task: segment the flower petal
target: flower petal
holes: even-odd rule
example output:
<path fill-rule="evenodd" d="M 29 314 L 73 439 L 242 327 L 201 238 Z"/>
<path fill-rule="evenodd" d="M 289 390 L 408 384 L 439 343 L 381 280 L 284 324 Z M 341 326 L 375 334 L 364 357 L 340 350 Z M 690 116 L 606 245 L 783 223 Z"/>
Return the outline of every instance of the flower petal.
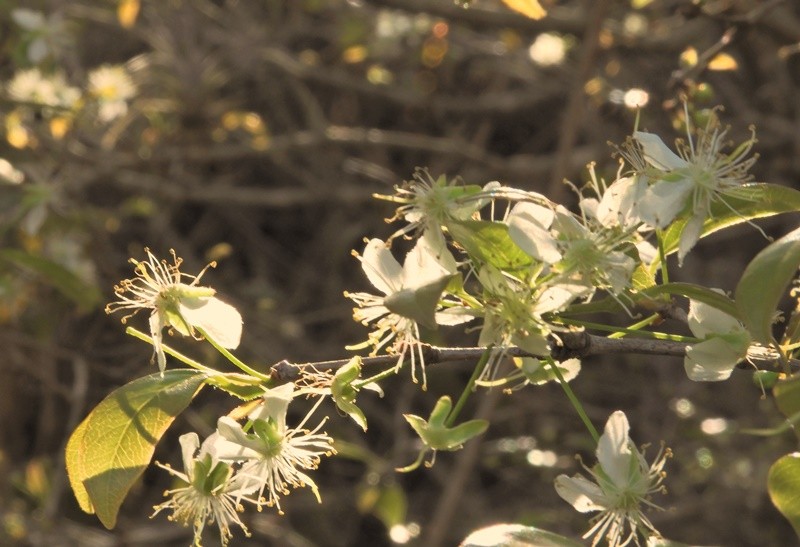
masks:
<path fill-rule="evenodd" d="M 690 300 L 688 316 L 688 325 L 692 333 L 699 338 L 704 338 L 713 334 L 725 334 L 743 330 L 741 323 L 735 318 L 710 305 L 694 300 Z M 717 292 L 722 293 L 720 289 L 712 289 Z"/>
<path fill-rule="evenodd" d="M 620 225 L 624 227 L 634 224 L 639 221 L 636 211 L 639 203 L 647 188 L 646 180 L 638 175 L 619 179 L 609 186 L 606 190 L 597 206 L 596 215 L 599 221 L 606 226 Z"/>
<path fill-rule="evenodd" d="M 241 339 L 242 329 L 242 317 L 234 307 L 214 297 L 201 297 L 193 298 L 181 298 L 178 305 L 180 314 L 186 322 L 193 327 L 201 329 L 210 337 L 222 347 L 230 349 L 238 348 Z"/>
<path fill-rule="evenodd" d="M 679 169 L 686 167 L 688 163 L 669 149 L 657 135 L 649 133 L 636 131 L 633 136 L 640 144 L 646 161 L 658 169 L 664 171 L 669 171 Z"/>
<path fill-rule="evenodd" d="M 403 265 L 401 285 L 402 289 L 414 289 L 435 284 L 456 271 L 455 261 L 446 248 L 434 248 L 432 239 L 422 236 L 407 255 Z M 451 265 L 452 269 L 448 268 L 445 264 Z M 398 288 L 393 292 L 399 292 Z"/>
<path fill-rule="evenodd" d="M 288 383 L 266 390 L 264 397 L 264 403 L 251 412 L 248 417 L 252 420 L 260 419 L 263 420 L 272 420 L 278 424 L 281 432 L 285 431 L 285 424 L 288 407 L 293 398 L 294 386 L 292 383 Z"/>
<path fill-rule="evenodd" d="M 736 351 L 728 341 L 718 337 L 714 337 L 691 346 L 687 348 L 684 362 L 687 375 L 692 381 L 722 381 L 728 379 L 736 365 L 744 356 Z"/>
<path fill-rule="evenodd" d="M 198 435 L 194 431 L 180 436 L 179 438 L 179 442 L 181 446 L 182 458 L 185 472 L 189 477 L 193 476 L 194 459 L 200 444 Z"/>
<path fill-rule="evenodd" d="M 651 226 L 658 228 L 666 228 L 685 207 L 693 186 L 693 182 L 685 178 L 681 180 L 661 180 L 647 188 L 639 202 L 637 210 L 641 219 Z"/>
<path fill-rule="evenodd" d="M 631 450 L 631 441 L 628 435 L 629 431 L 629 425 L 626 415 L 621 411 L 614 411 L 607 421 L 604 432 L 599 439 L 597 451 L 597 458 L 603 470 L 609 477 L 615 485 L 622 489 L 626 487 L 630 481 L 632 451 Z"/>
<path fill-rule="evenodd" d="M 678 255 L 679 265 L 682 265 L 684 258 L 693 247 L 699 239 L 701 234 L 705 219 L 705 214 L 694 214 L 687 223 L 681 233 L 678 251 Z"/>
<path fill-rule="evenodd" d="M 370 282 L 379 290 L 387 295 L 396 292 L 402 288 L 403 269 L 382 240 L 375 238 L 369 241 L 366 246 L 361 260 L 362 264 L 362 268 Z"/>
<path fill-rule="evenodd" d="M 561 474 L 555 480 L 555 487 L 556 491 L 560 497 L 569 503 L 578 511 L 582 513 L 594 511 L 600 511 L 606 509 L 604 502 L 605 497 L 599 486 L 580 475 L 576 475 L 573 477 Z"/>
<path fill-rule="evenodd" d="M 548 208 L 531 203 L 522 202 L 515 205 L 508 217 L 508 228 L 511 239 L 526 253 L 536 259 L 551 264 L 559 261 L 562 256 L 558 249 L 556 241 L 549 229 L 555 217 L 555 212 Z"/>
<path fill-rule="evenodd" d="M 159 369 L 162 376 L 163 377 L 166 365 L 166 359 L 162 344 L 162 330 L 164 325 L 161 313 L 156 309 L 154 309 L 149 318 L 150 333 L 153 340 L 154 355 L 156 358 Z"/>

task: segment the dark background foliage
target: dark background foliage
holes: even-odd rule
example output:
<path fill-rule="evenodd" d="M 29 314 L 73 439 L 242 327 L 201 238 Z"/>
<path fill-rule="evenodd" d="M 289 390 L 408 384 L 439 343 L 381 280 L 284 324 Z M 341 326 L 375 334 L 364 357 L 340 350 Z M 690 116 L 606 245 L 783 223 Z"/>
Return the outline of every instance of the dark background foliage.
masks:
<path fill-rule="evenodd" d="M 237 355 L 264 369 L 282 359 L 299 362 L 345 357 L 344 346 L 366 338 L 341 291 L 369 288 L 349 251 L 362 248 L 364 236 L 387 237 L 392 207 L 370 197 L 410 178 L 417 166 L 477 185 L 497 180 L 574 204 L 573 194 L 561 180 L 584 184 L 589 160 L 610 181 L 618 168 L 607 141 L 619 143 L 632 131 L 636 112 L 624 102 L 626 91 L 639 88 L 650 96 L 639 124 L 670 141 L 681 134 L 682 97 L 689 97 L 698 116 L 718 103 L 737 143 L 747 137 L 749 124 L 758 128 L 756 180 L 795 186 L 800 178 L 800 7 L 796 1 L 720 0 L 565 0 L 547 3 L 548 18 L 529 21 L 493 0 L 477 0 L 467 8 L 446 0 L 143 1 L 134 25 L 122 26 L 115 1 L 0 2 L 0 78 L 5 82 L 32 64 L 27 50 L 35 36 L 14 22 L 11 11 L 24 6 L 51 16 L 48 55 L 36 63 L 43 71 L 60 69 L 76 87 L 99 65 L 125 63 L 138 88 L 126 116 L 103 125 L 88 111 L 76 113 L 64 135 L 53 129 L 58 113 L 2 97 L 6 134 L 0 154 L 26 175 L 24 183 L 0 185 L 0 345 L 0 545 L 186 545 L 191 533 L 162 517 L 147 518 L 170 481 L 165 472 L 149 469 L 124 506 L 117 529 L 106 531 L 94 517 L 81 513 L 67 486 L 62 455 L 67 436 L 88 411 L 113 388 L 152 371 L 149 347 L 125 335 L 117 317 L 102 313 L 116 282 L 131 275 L 128 257 L 142 258 L 145 245 L 162 257 L 173 247 L 193 273 L 213 259 L 220 264 L 203 278 L 245 317 L 245 334 Z M 284 517 L 272 511 L 245 514 L 254 538 L 237 537 L 231 545 L 390 545 L 387 524 L 416 523 L 414 545 L 455 545 L 471 530 L 496 522 L 522 522 L 578 537 L 588 524 L 555 494 L 551 483 L 558 473 L 576 473 L 575 452 L 592 463 L 591 443 L 557 385 L 524 389 L 509 395 L 480 391 L 466 414 L 488 416 L 493 426 L 461 452 L 440 454 L 433 468 L 398 476 L 392 468 L 412 462 L 417 450 L 401 413 L 427 414 L 439 394 L 456 395 L 470 372 L 464 364 L 431 365 L 427 393 L 408 382 L 407 373 L 386 383 L 384 398 L 363 394 L 359 400 L 371 421 L 367 435 L 334 413 L 326 428 L 342 442 L 341 456 L 324 461 L 317 476 L 324 503 L 303 489 L 286 498 Z M 743 369 L 725 384 L 690 383 L 678 359 L 588 358 L 573 385 L 598 427 L 615 408 L 627 411 L 637 443 L 665 441 L 677 454 L 668 466 L 670 495 L 653 500 L 667 509 L 650 516 L 666 536 L 690 543 L 733 545 L 789 545 L 797 539 L 766 496 L 765 479 L 769 464 L 795 446 L 791 437 L 757 438 L 735 432 L 741 427 L 770 427 L 782 419 Z M 700 243 L 676 277 L 730 290 L 765 239 L 746 225 Z M 177 437 L 187 431 L 209 434 L 217 417 L 236 402 L 209 389 L 177 420 L 156 451 L 156 459 L 178 465 Z M 548 32 L 568 45 L 563 61 L 545 66 L 533 61 L 528 46 Z M 428 334 L 435 344 L 475 343 L 460 331 Z M 174 346 L 223 367 L 217 356 L 175 337 Z M 14 141 L 9 116 L 23 111 L 27 142 Z M 761 223 L 772 236 L 787 232 L 796 217 Z M 719 51 L 736 65 L 729 70 L 710 70 Z M 699 63 L 687 63 L 688 47 L 699 53 Z M 130 323 L 144 330 L 143 315 Z"/>

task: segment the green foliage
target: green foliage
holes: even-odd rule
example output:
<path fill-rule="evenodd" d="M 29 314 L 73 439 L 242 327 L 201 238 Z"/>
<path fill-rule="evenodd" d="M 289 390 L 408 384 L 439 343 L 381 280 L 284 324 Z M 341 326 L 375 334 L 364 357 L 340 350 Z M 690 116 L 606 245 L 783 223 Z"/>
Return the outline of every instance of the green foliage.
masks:
<path fill-rule="evenodd" d="M 683 296 L 692 300 L 698 301 L 713 307 L 735 318 L 739 318 L 739 310 L 736 306 L 735 302 L 723 294 L 708 288 L 696 284 L 683 282 L 672 282 L 656 286 L 640 292 L 636 297 L 656 297 L 662 295 L 676 295 Z"/>
<path fill-rule="evenodd" d="M 476 220 L 450 220 L 445 225 L 456 242 L 465 248 L 467 252 L 476 260 L 493 266 L 501 270 L 514 271 L 530 266 L 532 262 L 531 258 L 516 245 L 509 235 L 507 223 Z"/>
<path fill-rule="evenodd" d="M 331 384 L 331 395 L 337 407 L 352 419 L 365 431 L 367 430 L 367 419 L 363 412 L 355 403 L 355 399 L 359 391 L 351 385 L 358 379 L 361 373 L 361 358 L 357 355 L 350 360 L 348 364 L 341 368 L 337 371 Z"/>
<path fill-rule="evenodd" d="M 788 424 L 795 425 L 800 424 L 800 376 L 795 376 L 777 382 L 772 391 L 778 408 L 786 418 Z M 795 428 L 795 433 L 800 437 L 800 430 Z"/>
<path fill-rule="evenodd" d="M 792 453 L 784 456 L 777 460 L 770 468 L 767 480 L 769 494 L 773 503 L 792 525 L 796 533 L 800 536 L 800 454 Z"/>
<path fill-rule="evenodd" d="M 780 300 L 784 295 L 789 284 L 795 276 L 800 265 L 800 227 L 766 247 L 752 260 L 743 273 L 735 291 L 736 302 L 746 326 L 755 340 L 768 345 L 772 339 L 772 327 Z"/>
<path fill-rule="evenodd" d="M 99 289 L 93 285 L 86 282 L 65 267 L 47 258 L 16 249 L 1 249 L 0 256 L 1 260 L 37 274 L 43 282 L 54 287 L 66 297 L 75 302 L 81 310 L 87 311 L 96 307 L 101 300 L 101 294 Z"/>
<path fill-rule="evenodd" d="M 155 446 L 175 418 L 185 409 L 202 387 L 207 379 L 205 374 L 192 370 L 169 370 L 162 377 L 157 373 L 133 381 L 115 390 L 94 408 L 74 432 L 66 447 L 66 463 L 70 481 L 81 508 L 88 512 L 94 512 L 107 528 L 114 527 L 119 509 L 127 493 L 151 461 Z"/>
<path fill-rule="evenodd" d="M 433 450 L 441 450 L 450 451 L 459 449 L 467 441 L 485 432 L 489 424 L 487 420 L 470 420 L 449 428 L 446 424 L 452 409 L 452 400 L 447 396 L 442 396 L 437 402 L 427 421 L 417 415 L 404 414 L 405 419 L 417 433 L 425 446 Z"/>
<path fill-rule="evenodd" d="M 247 375 L 239 373 L 221 373 L 209 376 L 206 381 L 206 384 L 213 386 L 226 392 L 244 401 L 250 401 L 263 395 L 264 391 L 263 381 L 257 378 Z"/>
<path fill-rule="evenodd" d="M 728 192 L 723 200 L 713 202 L 710 207 L 710 213 L 703 224 L 701 237 L 705 237 L 725 228 L 757 219 L 800 210 L 800 191 L 790 187 L 766 183 L 753 183 L 744 185 Z M 664 249 L 667 255 L 677 252 L 681 234 L 686 226 L 688 218 L 677 219 L 664 233 L 663 238 Z M 654 269 L 659 261 L 653 264 Z"/>

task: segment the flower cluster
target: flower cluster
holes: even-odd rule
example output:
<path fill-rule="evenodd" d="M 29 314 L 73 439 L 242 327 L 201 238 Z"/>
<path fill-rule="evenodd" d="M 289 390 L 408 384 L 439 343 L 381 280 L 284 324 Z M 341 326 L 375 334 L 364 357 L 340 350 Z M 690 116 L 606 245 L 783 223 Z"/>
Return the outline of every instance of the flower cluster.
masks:
<path fill-rule="evenodd" d="M 408 356 L 415 379 L 418 362 L 424 368 L 420 326 L 430 330 L 482 318 L 479 345 L 497 348 L 481 380 L 492 378 L 508 346 L 515 345 L 535 356 L 550 355 L 552 338 L 563 327 L 557 317 L 575 304 L 590 302 L 598 293 L 609 296 L 626 312 L 635 301 L 637 291 L 656 283 L 652 266 L 659 255 L 649 239 L 659 238 L 662 254 L 677 251 L 680 263 L 703 234 L 705 224 L 722 206 L 724 214 L 736 213 L 731 201 L 749 198 L 737 190 L 750 180 L 748 172 L 756 158 L 749 156 L 754 137 L 727 153 L 726 130 L 720 129 L 715 112 L 711 111 L 708 124 L 694 135 L 687 110 L 688 144 L 678 142 L 675 154 L 654 134 L 638 131 L 619 149 L 624 160 L 615 180 L 606 185 L 589 166 L 591 180 L 580 193 L 580 214 L 575 214 L 538 193 L 512 189 L 493 181 L 483 186 L 458 184 L 420 172 L 391 196 L 377 196 L 400 204 L 392 220 L 406 223 L 386 241 L 371 239 L 360 258 L 366 277 L 383 294 L 344 293 L 355 302 L 354 319 L 373 328 L 366 346 L 398 355 L 398 369 Z M 395 258 L 388 247 L 400 235 L 418 240 L 402 264 Z M 704 348 L 722 342 L 710 340 L 693 348 L 687 359 L 696 359 Z M 673 226 L 671 248 L 664 250 L 662 235 L 667 228 Z M 689 375 L 691 379 L 708 379 L 694 369 Z M 743 355 L 739 343 L 734 352 Z"/>
<path fill-rule="evenodd" d="M 199 546 L 205 525 L 216 523 L 219 529 L 221 542 L 224 546 L 232 536 L 231 525 L 237 525 L 249 536 L 248 530 L 238 515 L 244 510 L 243 502 L 252 504 L 260 510 L 264 506 L 276 506 L 280 512 L 279 498 L 290 493 L 290 488 L 309 486 L 319 502 L 320 498 L 315 481 L 305 472 L 317 469 L 322 457 L 334 454 L 333 440 L 321 430 L 325 419 L 310 431 L 303 426 L 314 412 L 315 406 L 297 427 L 287 427 L 286 419 L 288 407 L 294 395 L 294 385 L 290 383 L 266 391 L 261 402 L 248 416 L 248 422 L 244 427 L 234 419 L 225 416 L 219 419 L 216 431 L 200 445 L 196 433 L 184 434 L 180 439 L 183 454 L 184 472 L 179 472 L 166 465 L 158 464 L 187 485 L 165 492 L 170 499 L 154 508 L 154 516 L 163 510 L 171 510 L 170 519 L 194 527 L 194 544 Z"/>

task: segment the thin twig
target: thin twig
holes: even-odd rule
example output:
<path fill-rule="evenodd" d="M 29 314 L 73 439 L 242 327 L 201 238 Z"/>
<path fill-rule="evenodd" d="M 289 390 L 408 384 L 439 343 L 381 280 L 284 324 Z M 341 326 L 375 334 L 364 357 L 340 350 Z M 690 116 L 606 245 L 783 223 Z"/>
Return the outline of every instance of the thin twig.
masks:
<path fill-rule="evenodd" d="M 600 32 L 606 15 L 610 6 L 610 0 L 595 0 L 584 34 L 579 62 L 569 94 L 568 100 L 563 119 L 559 125 L 558 136 L 558 144 L 555 165 L 551 176 L 549 189 L 548 193 L 555 202 L 562 202 L 566 197 L 566 188 L 562 181 L 567 176 L 571 158 L 581 124 L 585 117 L 583 112 L 586 99 L 584 90 L 585 84 L 589 77 L 599 46 Z"/>

